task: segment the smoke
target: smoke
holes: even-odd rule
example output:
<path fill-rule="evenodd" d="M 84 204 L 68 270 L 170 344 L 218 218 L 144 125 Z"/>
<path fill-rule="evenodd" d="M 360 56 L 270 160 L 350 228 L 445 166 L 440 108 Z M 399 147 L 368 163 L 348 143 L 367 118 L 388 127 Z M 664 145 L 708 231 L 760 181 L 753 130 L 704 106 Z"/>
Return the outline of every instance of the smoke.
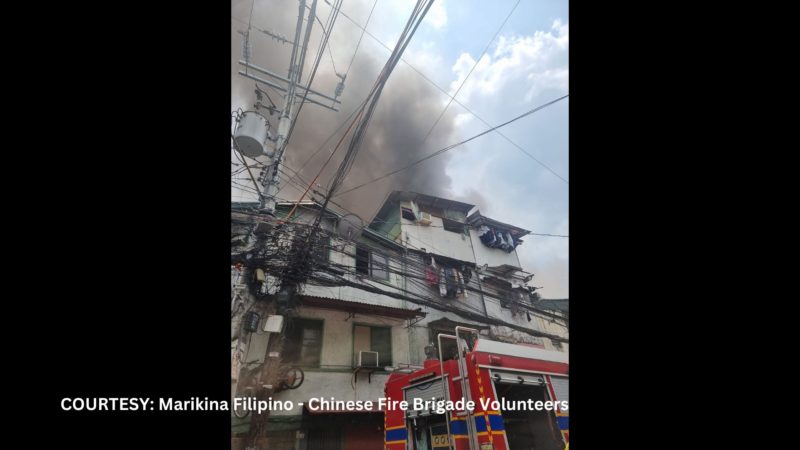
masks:
<path fill-rule="evenodd" d="M 346 190 L 421 158 L 455 141 L 454 128 L 455 112 L 449 108 L 425 141 L 426 135 L 441 113 L 447 99 L 441 92 L 400 61 L 391 75 L 384 89 L 357 158 L 341 190 Z M 311 181 L 321 169 L 347 125 L 336 134 L 312 160 L 307 161 L 360 104 L 370 90 L 390 54 L 365 35 L 347 78 L 339 113 L 308 102 L 302 109 L 288 146 L 285 162 L 291 169 L 299 170 L 304 180 Z M 334 199 L 339 204 L 369 221 L 391 190 L 406 190 L 457 199 L 450 191 L 451 178 L 444 172 L 451 155 L 447 153 L 424 162 L 412 168 Z M 245 22 L 232 21 L 232 109 L 251 109 L 255 99 L 255 82 L 238 75 L 242 36 L 236 30 L 246 30 L 251 2 L 233 1 L 232 16 Z M 277 1 L 267 6 L 256 4 L 253 16 L 253 26 L 282 34 L 293 40 L 297 13 L 297 2 Z M 282 76 L 286 75 L 291 46 L 277 42 L 255 29 L 250 36 L 253 46 L 253 62 Z M 345 72 L 361 31 L 340 15 L 331 39 L 337 71 Z M 326 50 L 313 83 L 313 89 L 332 97 L 338 81 Z M 349 139 L 346 139 L 331 161 L 323 170 L 318 182 L 325 189 L 346 150 Z M 307 55 L 303 78 L 309 76 L 319 40 L 321 27 L 316 23 Z M 302 193 L 300 187 L 284 182 L 279 198 L 296 201 Z M 325 22 L 329 8 L 320 0 L 318 10 L 321 20 Z M 365 16 L 370 9 L 351 6 L 351 17 L 359 21 L 358 8 Z M 276 91 L 270 89 L 270 97 L 280 107 L 284 101 Z M 475 200 L 482 200 L 479 193 L 471 192 L 466 195 Z M 269 118 L 273 128 L 277 126 L 277 114 Z M 380 8 L 376 8 L 375 14 L 381 14 Z"/>

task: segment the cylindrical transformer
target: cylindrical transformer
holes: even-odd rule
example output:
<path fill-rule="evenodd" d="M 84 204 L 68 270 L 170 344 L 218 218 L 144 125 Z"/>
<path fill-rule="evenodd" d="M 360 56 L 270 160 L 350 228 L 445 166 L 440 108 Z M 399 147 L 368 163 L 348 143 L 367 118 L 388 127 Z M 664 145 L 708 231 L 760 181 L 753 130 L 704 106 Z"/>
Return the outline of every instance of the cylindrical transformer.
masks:
<path fill-rule="evenodd" d="M 264 155 L 270 157 L 272 153 L 268 151 L 266 145 L 269 135 L 269 125 L 267 119 L 256 111 L 248 111 L 243 113 L 236 127 L 234 135 L 235 141 L 240 152 L 246 156 L 252 158 Z"/>

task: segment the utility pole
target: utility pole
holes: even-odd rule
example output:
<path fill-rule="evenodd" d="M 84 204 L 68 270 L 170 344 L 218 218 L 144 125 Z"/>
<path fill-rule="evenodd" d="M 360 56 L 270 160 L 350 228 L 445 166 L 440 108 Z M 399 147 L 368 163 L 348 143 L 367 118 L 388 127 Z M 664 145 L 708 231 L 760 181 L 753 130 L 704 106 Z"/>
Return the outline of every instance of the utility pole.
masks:
<path fill-rule="evenodd" d="M 275 211 L 275 196 L 278 192 L 279 176 L 283 161 L 286 139 L 292 124 L 292 118 L 296 97 L 296 88 L 302 69 L 302 59 L 298 65 L 298 44 L 300 40 L 306 4 L 304 0 L 300 0 L 294 43 L 291 54 L 288 74 L 289 84 L 284 106 L 279 120 L 277 138 L 275 144 L 277 156 L 268 180 L 266 174 L 262 179 L 262 193 L 260 197 L 260 209 L 270 213 Z M 314 23 L 316 5 L 317 1 L 313 0 L 312 6 L 309 15 L 306 36 L 301 53 L 304 58 L 307 49 L 310 33 Z"/>
<path fill-rule="evenodd" d="M 330 97 L 301 84 L 302 74 L 314 22 L 318 19 L 316 15 L 317 0 L 312 0 L 309 8 L 305 0 L 299 0 L 298 13 L 294 41 L 280 39 L 281 43 L 291 43 L 292 47 L 287 77 L 286 78 L 252 63 L 249 58 L 248 51 L 245 51 L 245 59 L 238 62 L 245 68 L 237 73 L 242 76 L 267 85 L 285 93 L 285 100 L 279 116 L 276 137 L 266 139 L 274 142 L 274 152 L 266 152 L 266 141 L 262 155 L 272 158 L 272 164 L 262 170 L 257 181 L 262 186 L 259 196 L 260 210 L 268 214 L 274 214 L 277 194 L 280 188 L 280 180 L 288 137 L 296 117 L 295 111 L 299 96 L 307 102 L 312 103 L 337 111 L 340 104 L 338 97 Z M 250 29 L 247 33 L 242 33 L 248 40 L 250 33 Z M 249 111 L 244 114 L 259 114 Z M 307 24 L 303 34 L 303 23 Z M 306 9 L 310 10 L 306 18 Z M 247 42 L 244 49 L 249 49 Z M 330 105 L 323 103 L 326 99 Z M 331 32 L 323 29 L 323 33 Z M 270 32 L 266 34 L 275 37 Z M 268 76 L 264 79 L 261 74 Z M 307 79 L 306 84 L 311 82 Z"/>

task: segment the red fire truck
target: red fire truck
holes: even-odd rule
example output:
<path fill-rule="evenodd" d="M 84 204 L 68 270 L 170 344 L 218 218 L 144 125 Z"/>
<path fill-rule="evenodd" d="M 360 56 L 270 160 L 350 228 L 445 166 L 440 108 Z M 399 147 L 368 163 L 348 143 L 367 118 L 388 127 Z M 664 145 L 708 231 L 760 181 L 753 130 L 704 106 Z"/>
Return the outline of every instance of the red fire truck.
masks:
<path fill-rule="evenodd" d="M 392 373 L 385 384 L 385 393 L 388 402 L 407 401 L 408 408 L 388 408 L 385 412 L 385 450 L 563 450 L 569 441 L 568 390 L 568 359 L 567 354 L 528 346 L 498 342 L 479 338 L 477 330 L 456 326 L 455 335 L 439 334 L 438 339 L 438 359 L 430 354 L 422 369 L 407 373 Z M 440 401 L 474 405 L 473 411 L 467 408 L 444 411 L 440 408 L 426 407 Z M 451 348 L 452 358 L 443 358 L 443 340 L 447 341 L 444 354 Z M 414 409 L 414 402 L 426 405 L 425 410 Z"/>

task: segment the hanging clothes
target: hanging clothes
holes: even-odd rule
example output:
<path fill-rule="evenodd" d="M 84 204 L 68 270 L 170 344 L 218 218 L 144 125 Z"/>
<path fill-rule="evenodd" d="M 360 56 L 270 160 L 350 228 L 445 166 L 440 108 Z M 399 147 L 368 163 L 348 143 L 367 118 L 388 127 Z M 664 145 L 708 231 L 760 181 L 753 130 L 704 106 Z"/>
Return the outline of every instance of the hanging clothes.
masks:
<path fill-rule="evenodd" d="M 464 277 L 461 272 L 462 271 L 455 270 L 457 277 L 458 284 L 457 295 L 458 296 L 464 298 L 465 300 L 467 296 L 466 285 L 464 278 Z"/>
<path fill-rule="evenodd" d="M 471 272 L 470 267 L 465 265 L 466 266 L 462 266 L 461 272 L 463 276 L 465 283 L 469 282 L 471 278 L 472 273 Z"/>
<path fill-rule="evenodd" d="M 516 246 L 516 245 L 512 236 L 510 233 L 506 233 L 508 247 L 504 250 L 508 253 L 509 253 L 513 252 Z"/>
<path fill-rule="evenodd" d="M 431 286 L 436 286 L 439 282 L 438 270 L 432 266 L 426 266 L 426 282 Z"/>
<path fill-rule="evenodd" d="M 436 286 L 439 282 L 439 270 L 437 266 L 433 257 L 431 257 L 431 264 L 426 267 L 426 282 L 431 286 Z"/>
<path fill-rule="evenodd" d="M 456 295 L 458 287 L 458 279 L 457 270 L 450 268 L 445 268 L 446 284 L 446 298 L 454 298 Z"/>
<path fill-rule="evenodd" d="M 446 280 L 445 268 L 441 267 L 439 271 L 439 292 L 440 296 L 444 298 L 447 295 Z"/>
<path fill-rule="evenodd" d="M 492 247 L 496 244 L 496 235 L 493 229 L 486 227 L 488 229 L 480 236 L 480 240 L 487 246 Z"/>
<path fill-rule="evenodd" d="M 419 221 L 421 217 L 421 215 L 418 207 L 416 203 L 417 202 L 411 201 L 410 203 L 412 212 L 415 218 L 415 221 Z"/>
<path fill-rule="evenodd" d="M 497 232 L 496 235 L 498 239 L 499 243 L 498 247 L 504 250 L 506 250 L 509 248 L 509 244 L 508 244 L 504 235 L 505 234 L 501 232 Z"/>

